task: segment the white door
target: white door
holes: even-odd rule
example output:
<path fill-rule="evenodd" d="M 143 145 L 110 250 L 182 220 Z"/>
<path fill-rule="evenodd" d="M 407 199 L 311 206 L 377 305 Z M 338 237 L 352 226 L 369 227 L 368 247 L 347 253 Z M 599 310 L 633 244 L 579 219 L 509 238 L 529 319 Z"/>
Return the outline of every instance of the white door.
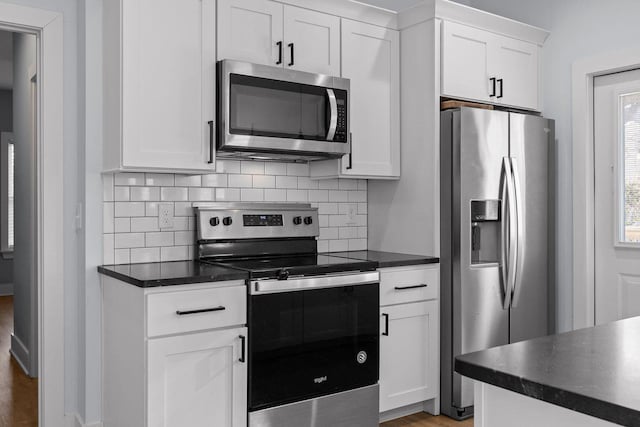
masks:
<path fill-rule="evenodd" d="M 274 66 L 283 66 L 284 62 L 285 49 L 283 37 L 283 5 L 279 3 L 265 0 L 218 0 L 218 60 L 229 59 Z"/>
<path fill-rule="evenodd" d="M 452 22 L 444 21 L 442 25 L 443 29 L 442 42 L 442 95 L 451 97 L 490 102 L 495 102 L 497 89 L 495 81 L 499 77 L 489 74 L 490 51 L 494 36 L 492 33 Z"/>
<path fill-rule="evenodd" d="M 284 12 L 285 67 L 308 72 L 339 76 L 340 72 L 340 21 L 339 17 L 292 6 L 284 5 Z"/>
<path fill-rule="evenodd" d="M 399 32 L 368 24 L 342 19 L 342 77 L 350 79 L 350 126 L 352 137 L 351 156 L 344 156 L 342 160 L 342 175 L 392 177 L 400 177 L 399 86 Z"/>
<path fill-rule="evenodd" d="M 383 334 L 380 338 L 380 412 L 385 411 L 431 399 L 437 396 L 439 389 L 438 377 L 439 373 L 438 358 L 439 313 L 437 300 L 384 307 L 380 309 L 382 322 L 380 329 Z"/>
<path fill-rule="evenodd" d="M 122 74 L 122 131 L 123 145 L 122 164 L 124 168 L 181 169 L 205 170 L 214 168 L 214 163 L 206 163 L 214 153 L 210 139 L 208 121 L 214 120 L 215 90 L 215 0 L 135 0 L 122 2 Z"/>
<path fill-rule="evenodd" d="M 247 419 L 247 362 L 241 361 L 243 350 L 242 337 L 247 337 L 247 328 L 237 328 L 228 330 L 190 334 L 148 340 L 148 382 L 147 425 L 157 427 L 246 427 Z"/>
<path fill-rule="evenodd" d="M 640 315 L 640 69 L 594 78 L 594 141 L 595 177 L 595 320 L 597 324 Z"/>
<path fill-rule="evenodd" d="M 492 44 L 489 57 L 489 75 L 497 77 L 496 96 L 492 101 L 498 103 L 526 109 L 539 110 L 538 57 L 538 45 L 496 35 Z"/>

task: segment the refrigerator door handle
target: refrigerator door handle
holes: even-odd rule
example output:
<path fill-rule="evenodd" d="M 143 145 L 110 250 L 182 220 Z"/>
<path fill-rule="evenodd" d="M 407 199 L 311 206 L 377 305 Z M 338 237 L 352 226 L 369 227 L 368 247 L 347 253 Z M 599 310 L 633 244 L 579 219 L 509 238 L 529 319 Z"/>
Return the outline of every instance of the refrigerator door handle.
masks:
<path fill-rule="evenodd" d="M 509 244 L 508 239 L 509 231 L 507 226 L 508 222 L 508 184 L 510 172 L 508 158 L 504 156 L 502 166 L 500 196 L 501 202 L 501 210 L 500 214 L 501 220 L 500 251 L 500 278 L 503 301 L 501 305 L 505 311 L 509 306 L 508 277 L 508 256 Z"/>
<path fill-rule="evenodd" d="M 513 178 L 511 159 L 509 157 L 508 162 L 507 189 L 508 211 L 509 244 L 508 251 L 507 292 L 508 305 L 511 306 L 515 284 L 516 274 L 516 260 L 518 248 L 517 223 L 517 215 L 515 191 L 515 184 Z"/>
<path fill-rule="evenodd" d="M 513 186 L 515 199 L 516 219 L 517 247 L 515 267 L 513 283 L 513 288 L 512 307 L 517 307 L 517 306 L 521 292 L 522 278 L 522 274 L 524 259 L 524 252 L 526 244 L 526 236 L 524 230 L 524 209 L 522 205 L 521 189 L 517 166 L 516 158 L 511 158 L 511 171 L 513 178 Z"/>

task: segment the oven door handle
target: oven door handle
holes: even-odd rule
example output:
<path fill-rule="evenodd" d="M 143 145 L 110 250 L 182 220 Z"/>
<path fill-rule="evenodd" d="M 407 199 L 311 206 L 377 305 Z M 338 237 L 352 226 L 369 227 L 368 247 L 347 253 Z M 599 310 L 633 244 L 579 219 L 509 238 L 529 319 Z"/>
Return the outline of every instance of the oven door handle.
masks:
<path fill-rule="evenodd" d="M 379 282 L 379 273 L 376 271 L 352 274 L 328 275 L 310 277 L 292 278 L 285 280 L 269 279 L 271 280 L 254 280 L 250 282 L 250 294 L 253 295 L 299 291 L 327 288 L 354 286 L 377 283 Z"/>
<path fill-rule="evenodd" d="M 327 88 L 327 94 L 329 102 L 330 110 L 330 120 L 328 132 L 326 138 L 327 141 L 333 141 L 336 132 L 337 126 L 338 115 L 337 104 L 337 100 L 333 89 Z"/>

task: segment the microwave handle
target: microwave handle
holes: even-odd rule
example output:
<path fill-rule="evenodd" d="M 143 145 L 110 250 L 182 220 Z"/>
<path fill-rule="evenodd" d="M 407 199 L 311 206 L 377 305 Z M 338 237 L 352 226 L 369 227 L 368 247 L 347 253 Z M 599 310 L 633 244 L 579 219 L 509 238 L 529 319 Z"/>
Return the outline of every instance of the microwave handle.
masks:
<path fill-rule="evenodd" d="M 330 123 L 328 132 L 326 138 L 327 141 L 333 141 L 335 134 L 337 126 L 338 114 L 337 106 L 337 102 L 334 90 L 327 88 L 327 95 L 329 100 L 330 110 Z"/>

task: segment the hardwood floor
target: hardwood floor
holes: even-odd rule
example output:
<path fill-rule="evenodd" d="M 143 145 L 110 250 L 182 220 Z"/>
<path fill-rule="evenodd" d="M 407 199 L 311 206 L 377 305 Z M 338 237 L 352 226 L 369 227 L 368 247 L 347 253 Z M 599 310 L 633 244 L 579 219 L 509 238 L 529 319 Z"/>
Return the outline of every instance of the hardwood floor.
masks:
<path fill-rule="evenodd" d="M 13 297 L 1 296 L 0 301 L 0 427 L 37 427 L 38 421 L 38 412 L 37 379 L 29 378 L 10 355 L 9 351 L 10 347 L 11 335 L 13 328 Z"/>
<path fill-rule="evenodd" d="M 380 427 L 473 427 L 473 418 L 459 422 L 445 416 L 434 416 L 424 413 L 419 413 L 395 420 L 389 421 L 381 424 Z"/>

